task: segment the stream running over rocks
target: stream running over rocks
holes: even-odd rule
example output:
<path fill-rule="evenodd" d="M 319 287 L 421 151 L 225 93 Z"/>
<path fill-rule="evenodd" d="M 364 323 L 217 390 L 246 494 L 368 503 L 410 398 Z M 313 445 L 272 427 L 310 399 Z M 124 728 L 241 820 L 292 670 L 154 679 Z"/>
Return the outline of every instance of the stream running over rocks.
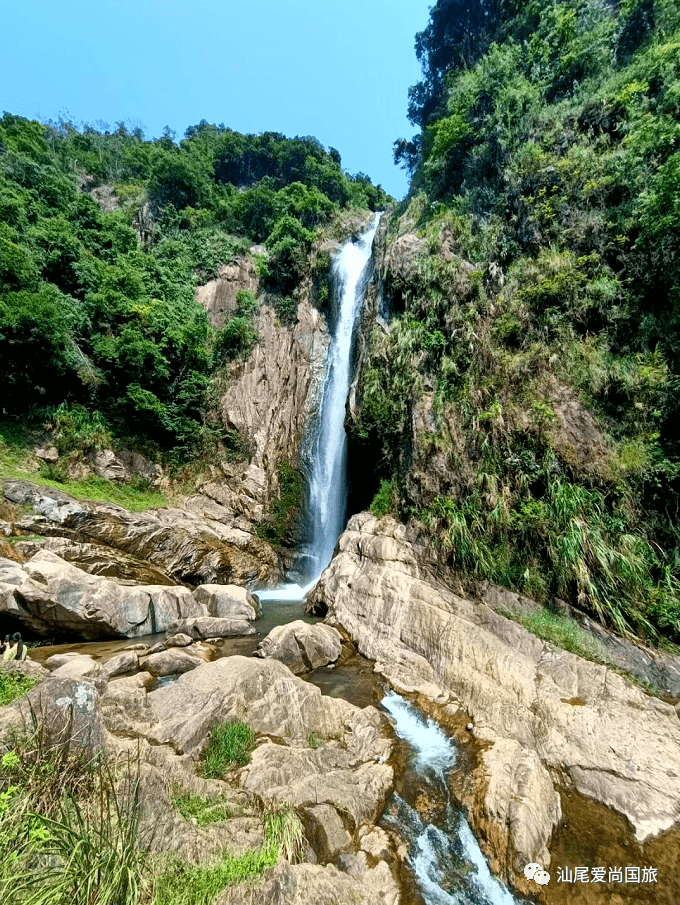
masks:
<path fill-rule="evenodd" d="M 454 744 L 434 721 L 423 716 L 418 709 L 395 693 L 387 693 L 381 704 L 394 721 L 396 734 L 407 742 L 411 753 L 411 759 L 405 775 L 400 778 L 406 799 L 395 792 L 383 815 L 383 824 L 397 832 L 408 845 L 408 860 L 425 905 L 515 905 L 519 903 L 500 882 L 494 879 L 461 808 L 450 799 L 447 780 L 449 770 L 454 766 L 457 756 Z M 423 799 L 433 801 L 434 807 L 427 807 L 428 815 L 423 817 Z"/>

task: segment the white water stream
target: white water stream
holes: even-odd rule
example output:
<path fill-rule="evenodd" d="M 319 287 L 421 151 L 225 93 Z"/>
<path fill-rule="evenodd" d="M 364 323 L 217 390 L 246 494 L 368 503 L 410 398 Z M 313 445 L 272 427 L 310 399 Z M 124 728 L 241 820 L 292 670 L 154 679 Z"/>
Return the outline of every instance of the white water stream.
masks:
<path fill-rule="evenodd" d="M 315 440 L 309 489 L 309 514 L 311 525 L 310 552 L 313 564 L 311 579 L 316 580 L 331 561 L 335 545 L 345 526 L 347 494 L 346 477 L 347 439 L 344 425 L 346 405 L 351 379 L 352 339 L 365 294 L 373 241 L 381 215 L 376 213 L 369 227 L 356 242 L 349 241 L 344 244 L 333 260 L 333 283 L 335 306 L 335 318 L 330 341 L 327 369 L 318 429 Z"/>
<path fill-rule="evenodd" d="M 293 583 L 267 591 L 257 591 L 261 600 L 300 602 L 311 589 L 330 562 L 336 543 L 346 524 L 347 486 L 346 482 L 347 438 L 344 426 L 346 405 L 351 379 L 352 350 L 354 331 L 361 311 L 370 273 L 373 240 L 382 214 L 376 213 L 368 228 L 358 239 L 347 241 L 334 257 L 332 268 L 332 283 L 334 311 L 318 425 L 312 448 L 310 481 L 308 489 L 309 557 L 305 587 Z"/>
<path fill-rule="evenodd" d="M 409 861 L 419 889 L 427 905 L 514 905 L 518 902 L 502 884 L 494 878 L 462 811 L 449 802 L 445 810 L 445 827 L 440 827 L 427 822 L 402 798 L 395 794 L 384 816 L 385 821 L 395 827 L 409 847 Z M 394 721 L 397 735 L 408 742 L 413 752 L 412 772 L 425 779 L 434 793 L 448 799 L 447 774 L 456 761 L 456 748 L 434 721 L 425 718 L 417 709 L 394 692 L 383 697 L 382 704 Z"/>

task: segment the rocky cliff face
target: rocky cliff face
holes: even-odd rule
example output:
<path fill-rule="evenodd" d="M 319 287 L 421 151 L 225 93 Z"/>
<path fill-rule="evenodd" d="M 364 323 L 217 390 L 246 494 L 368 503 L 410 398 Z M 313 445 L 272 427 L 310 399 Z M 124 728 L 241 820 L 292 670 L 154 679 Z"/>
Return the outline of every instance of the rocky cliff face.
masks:
<path fill-rule="evenodd" d="M 215 327 L 222 327 L 229 315 L 234 313 L 237 307 L 236 295 L 240 291 L 249 291 L 256 295 L 259 290 L 259 280 L 251 256 L 238 255 L 231 263 L 223 265 L 218 269 L 215 278 L 202 286 L 197 287 L 195 293 L 197 302 L 204 307 L 208 315 L 209 322 Z M 259 247 L 255 247 L 252 251 L 257 252 Z"/>
<path fill-rule="evenodd" d="M 550 841 L 561 817 L 560 790 L 566 785 L 626 816 L 640 842 L 674 826 L 680 814 L 680 722 L 673 706 L 647 696 L 608 668 L 584 660 L 539 639 L 486 606 L 453 594 L 427 548 L 404 526 L 389 518 L 380 520 L 364 513 L 353 518 L 339 541 L 339 552 L 312 594 L 312 604 L 328 611 L 328 621 L 345 629 L 397 690 L 416 691 L 443 706 L 461 704 L 472 717 L 474 735 L 482 744 L 474 795 L 468 803 L 493 868 L 528 893 L 522 870 L 527 862 L 550 863 Z"/>

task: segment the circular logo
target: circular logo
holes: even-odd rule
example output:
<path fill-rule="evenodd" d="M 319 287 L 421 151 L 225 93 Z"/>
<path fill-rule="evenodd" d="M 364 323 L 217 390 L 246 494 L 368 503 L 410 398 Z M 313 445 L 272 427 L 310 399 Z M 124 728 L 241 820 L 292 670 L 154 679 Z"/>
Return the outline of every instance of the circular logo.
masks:
<path fill-rule="evenodd" d="M 533 879 L 536 872 L 542 870 L 542 866 L 537 863 L 530 863 L 525 866 L 524 870 L 524 874 L 526 878 L 530 880 Z"/>

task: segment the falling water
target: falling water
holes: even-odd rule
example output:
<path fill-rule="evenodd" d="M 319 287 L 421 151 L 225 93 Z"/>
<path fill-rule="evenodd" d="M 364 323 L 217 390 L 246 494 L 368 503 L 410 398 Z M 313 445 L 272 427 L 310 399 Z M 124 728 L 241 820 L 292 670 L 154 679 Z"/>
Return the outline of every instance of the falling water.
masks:
<path fill-rule="evenodd" d="M 408 742 L 413 754 L 410 779 L 425 784 L 432 795 L 447 801 L 439 827 L 420 816 L 417 810 L 398 795 L 394 795 L 384 814 L 385 823 L 393 826 L 408 845 L 409 862 L 425 905 L 514 905 L 518 902 L 499 881 L 495 880 L 462 811 L 448 798 L 447 773 L 457 760 L 455 747 L 433 720 L 425 719 L 416 708 L 393 692 L 383 698 L 382 705 L 394 720 L 396 734 Z"/>
<path fill-rule="evenodd" d="M 306 585 L 292 584 L 257 593 L 262 601 L 298 604 L 314 585 L 330 561 L 338 538 L 345 527 L 347 495 L 346 479 L 347 439 L 344 427 L 346 401 L 351 381 L 352 346 L 355 326 L 360 315 L 370 273 L 373 240 L 382 214 L 377 212 L 368 228 L 358 239 L 346 241 L 334 258 L 332 270 L 333 312 L 323 392 L 311 455 L 311 471 L 307 501 L 308 543 L 304 558 L 306 564 L 302 571 Z"/>
<path fill-rule="evenodd" d="M 346 404 L 351 378 L 352 343 L 354 328 L 361 311 L 369 275 L 373 241 L 381 215 L 376 214 L 367 230 L 355 241 L 347 241 L 334 258 L 332 273 L 336 314 L 331 334 L 326 375 L 318 429 L 314 445 L 309 493 L 310 551 L 311 562 L 309 578 L 315 580 L 330 562 L 336 542 L 345 526 L 347 494 L 346 478 L 347 440 L 344 425 Z"/>

